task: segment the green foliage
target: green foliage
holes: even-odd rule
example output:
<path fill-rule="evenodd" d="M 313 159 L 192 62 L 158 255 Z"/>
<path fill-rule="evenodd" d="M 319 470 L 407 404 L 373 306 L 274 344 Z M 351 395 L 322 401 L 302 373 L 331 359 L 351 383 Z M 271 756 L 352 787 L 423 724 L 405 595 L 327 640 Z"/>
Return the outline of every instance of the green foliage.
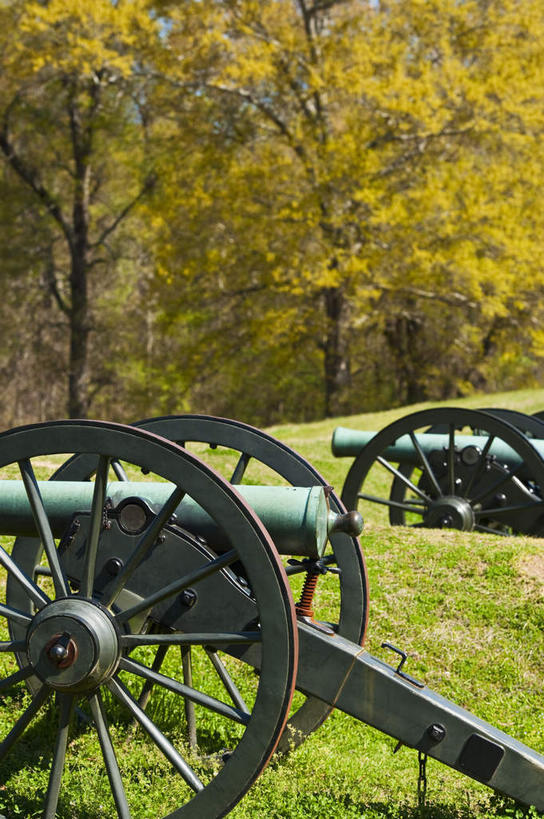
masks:
<path fill-rule="evenodd" d="M 539 208 L 534 208 L 541 165 L 542 106 L 538 91 L 544 18 L 538 2 L 489 4 L 401 0 L 385 5 L 362 2 L 329 3 L 322 9 L 302 2 L 260 3 L 243 0 L 219 8 L 214 2 L 187 4 L 173 16 L 172 38 L 178 48 L 187 30 L 200 33 L 199 61 L 206 66 L 198 85 L 214 127 L 207 125 L 187 155 L 199 182 L 189 188 L 187 163 L 180 166 L 174 151 L 156 216 L 165 213 L 159 248 L 165 322 L 182 337 L 180 353 L 187 352 L 187 329 L 199 375 L 192 395 L 207 406 L 211 395 L 202 385 L 202 361 L 221 372 L 213 402 L 219 409 L 270 423 L 298 403 L 301 415 L 353 410 L 363 400 L 367 407 L 454 396 L 477 387 L 525 384 L 539 374 L 541 266 L 539 259 Z M 253 360 L 266 379 L 267 412 L 254 403 Z M 239 395 L 240 371 L 251 380 L 243 396 Z M 282 353 L 287 349 L 292 357 L 287 382 Z M 179 219 L 175 227 L 170 215 L 173 206 Z M 189 113 L 199 116 L 193 100 Z"/>
<path fill-rule="evenodd" d="M 192 409 L 240 417 L 260 425 L 467 395 L 474 391 L 536 386 L 543 375 L 543 273 L 540 248 L 542 229 L 544 11 L 540 0 L 432 0 L 307 2 L 303 0 L 158 2 L 138 0 L 123 3 L 19 0 L 0 6 L 0 129 L 2 156 L 2 279 L 6 290 L 23 290 L 4 307 L 18 326 L 26 314 L 36 316 L 40 331 L 23 329 L 24 358 L 13 347 L 11 326 L 3 322 L 0 369 L 13 384 L 3 411 L 4 423 L 65 413 L 66 371 L 70 388 L 70 408 L 122 419 Z M 20 402 L 21 371 L 34 386 L 33 401 Z"/>

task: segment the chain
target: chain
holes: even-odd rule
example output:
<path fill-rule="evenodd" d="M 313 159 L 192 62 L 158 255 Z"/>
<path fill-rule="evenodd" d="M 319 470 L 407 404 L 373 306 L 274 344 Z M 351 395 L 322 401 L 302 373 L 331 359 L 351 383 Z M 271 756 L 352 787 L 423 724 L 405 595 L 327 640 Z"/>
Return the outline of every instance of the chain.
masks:
<path fill-rule="evenodd" d="M 419 768 L 418 779 L 418 804 L 420 808 L 424 807 L 426 799 L 427 783 L 427 773 L 426 769 L 427 761 L 427 754 L 419 750 L 418 755 Z"/>

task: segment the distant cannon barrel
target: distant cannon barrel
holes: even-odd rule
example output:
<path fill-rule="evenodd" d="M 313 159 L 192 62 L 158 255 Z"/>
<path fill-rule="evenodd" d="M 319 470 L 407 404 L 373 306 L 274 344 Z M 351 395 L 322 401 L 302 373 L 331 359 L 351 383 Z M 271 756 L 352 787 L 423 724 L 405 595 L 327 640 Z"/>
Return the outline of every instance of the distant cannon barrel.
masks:
<path fill-rule="evenodd" d="M 357 509 L 360 503 L 366 517 L 372 514 L 374 522 L 432 528 L 449 528 L 490 533 L 544 535 L 544 425 L 518 413 L 441 407 L 434 409 L 418 411 L 393 422 L 378 432 L 338 428 L 333 433 L 332 451 L 335 456 L 353 458 L 342 489 L 342 500 L 347 508 Z"/>
<path fill-rule="evenodd" d="M 237 487 L 246 502 L 252 507 L 267 529 L 280 553 L 300 555 L 316 558 L 323 554 L 330 532 L 353 526 L 352 519 L 329 510 L 325 492 L 322 487 L 242 486 Z M 86 481 L 55 481 L 37 482 L 54 536 L 61 537 L 74 514 L 91 511 L 94 483 Z M 126 515 L 139 516 L 145 523 L 145 509 L 154 512 L 167 502 L 174 486 L 166 482 L 118 482 L 108 484 L 107 495 L 114 509 L 127 506 L 131 500 L 131 510 L 126 509 Z M 5 480 L 0 482 L 0 533 L 7 535 L 35 535 L 36 531 L 26 491 L 21 481 Z M 228 533 L 222 531 L 209 514 L 187 495 L 176 509 L 176 524 L 202 537 L 218 550 L 230 548 Z M 140 503 L 140 513 L 136 508 Z"/>
<path fill-rule="evenodd" d="M 368 443 L 373 440 L 377 433 L 373 431 L 359 431 L 338 426 L 334 431 L 332 441 L 332 454 L 337 457 L 357 457 Z M 414 464 L 419 462 L 419 457 L 410 435 L 404 434 L 382 452 L 382 456 L 396 463 Z M 487 451 L 490 456 L 494 456 L 498 461 L 511 467 L 517 467 L 522 461 L 518 453 L 503 441 L 497 438 L 492 442 Z M 425 455 L 429 456 L 431 452 L 448 448 L 449 442 L 448 435 L 443 433 L 423 433 L 414 436 Z M 481 453 L 489 443 L 489 436 L 459 434 L 455 436 L 455 448 L 461 452 L 467 447 L 477 448 Z M 528 441 L 538 451 L 540 455 L 544 456 L 544 441 L 532 438 Z"/>

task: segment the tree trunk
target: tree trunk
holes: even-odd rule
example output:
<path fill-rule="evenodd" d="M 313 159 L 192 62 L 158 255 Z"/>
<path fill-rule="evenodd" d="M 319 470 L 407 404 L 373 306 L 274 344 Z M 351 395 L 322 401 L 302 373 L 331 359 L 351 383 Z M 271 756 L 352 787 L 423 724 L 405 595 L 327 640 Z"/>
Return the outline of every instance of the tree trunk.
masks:
<path fill-rule="evenodd" d="M 422 326 L 421 321 L 416 318 L 405 315 L 392 315 L 385 322 L 384 336 L 392 357 L 396 383 L 396 397 L 399 404 L 409 404 L 418 403 L 427 399 L 427 393 L 422 375 L 422 368 L 426 365 L 425 356 L 422 352 L 418 343 Z"/>
<path fill-rule="evenodd" d="M 81 247 L 82 253 L 78 255 L 76 246 L 72 259 L 70 280 L 71 296 L 71 307 L 69 313 L 70 346 L 69 353 L 69 381 L 68 410 L 70 418 L 86 418 L 89 406 L 88 361 L 88 346 L 89 326 L 87 286 L 87 274 L 86 251 Z"/>
<path fill-rule="evenodd" d="M 331 417 L 339 412 L 339 395 L 341 390 L 349 381 L 349 364 L 342 326 L 344 320 L 346 305 L 346 301 L 341 287 L 330 287 L 322 290 L 326 321 L 324 336 L 322 344 L 324 355 L 324 411 L 326 417 Z"/>

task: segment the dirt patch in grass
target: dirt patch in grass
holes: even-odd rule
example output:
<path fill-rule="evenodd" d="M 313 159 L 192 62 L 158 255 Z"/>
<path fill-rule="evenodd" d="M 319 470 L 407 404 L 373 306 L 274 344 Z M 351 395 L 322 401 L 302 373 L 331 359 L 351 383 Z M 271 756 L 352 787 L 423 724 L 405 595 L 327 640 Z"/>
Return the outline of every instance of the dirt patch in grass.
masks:
<path fill-rule="evenodd" d="M 544 587 L 544 554 L 524 555 L 519 562 L 519 571 L 522 577 L 535 581 L 540 585 Z"/>

